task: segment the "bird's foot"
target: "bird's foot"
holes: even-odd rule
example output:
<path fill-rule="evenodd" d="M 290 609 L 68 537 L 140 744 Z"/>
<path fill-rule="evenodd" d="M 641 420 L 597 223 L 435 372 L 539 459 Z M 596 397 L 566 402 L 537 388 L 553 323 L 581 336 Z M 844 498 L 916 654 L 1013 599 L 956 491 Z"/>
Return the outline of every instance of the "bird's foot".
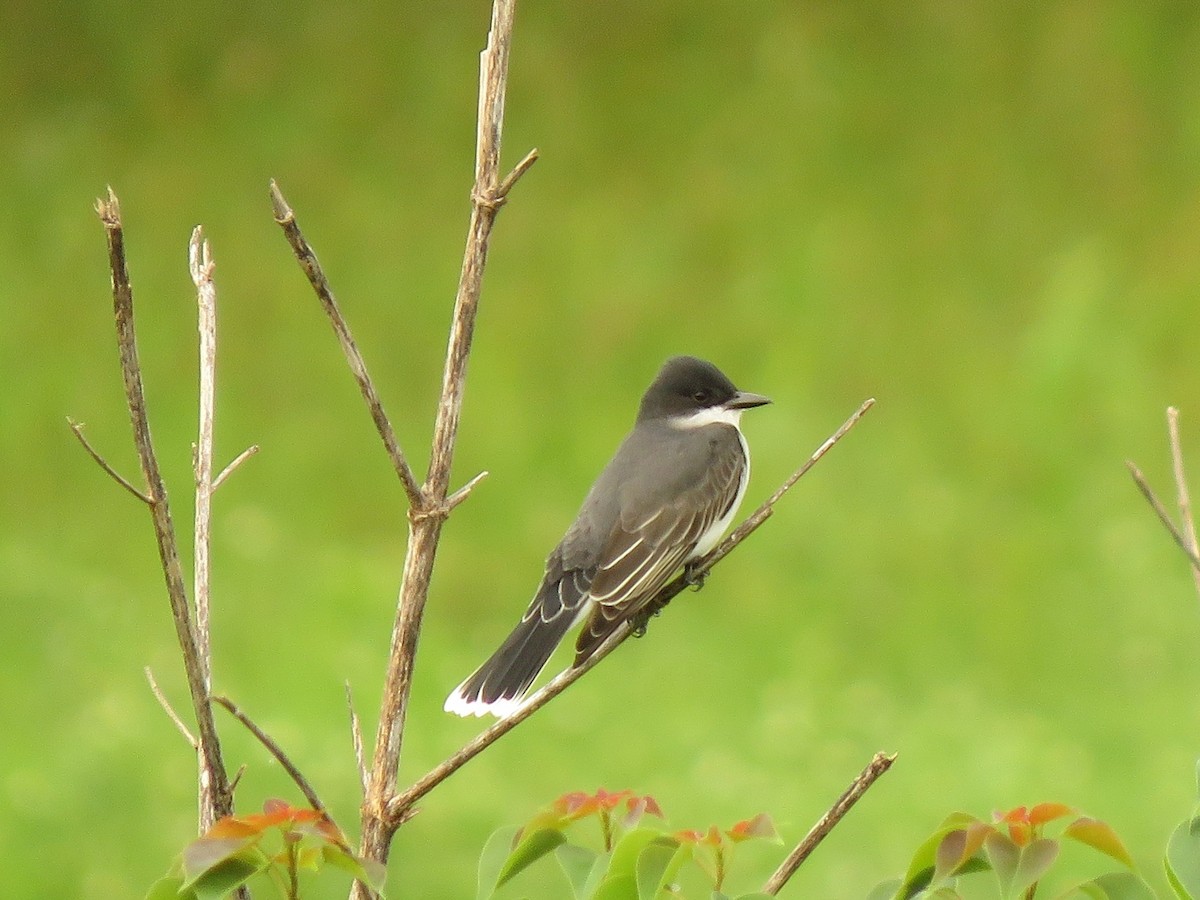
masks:
<path fill-rule="evenodd" d="M 701 568 L 699 559 L 692 560 L 685 564 L 683 572 L 683 576 L 686 584 L 694 590 L 698 591 L 703 587 L 709 574 L 709 570 Z"/>

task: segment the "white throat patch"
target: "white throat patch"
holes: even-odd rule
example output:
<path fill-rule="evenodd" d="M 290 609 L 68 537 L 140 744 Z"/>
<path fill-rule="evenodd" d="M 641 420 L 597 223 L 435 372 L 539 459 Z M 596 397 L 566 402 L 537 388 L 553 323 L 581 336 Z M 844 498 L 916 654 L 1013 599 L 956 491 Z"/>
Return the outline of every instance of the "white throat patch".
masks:
<path fill-rule="evenodd" d="M 712 424 L 723 423 L 740 429 L 740 419 L 744 409 L 730 408 L 719 406 L 706 408 L 685 416 L 673 417 L 668 420 L 673 427 L 684 429 L 697 428 Z"/>

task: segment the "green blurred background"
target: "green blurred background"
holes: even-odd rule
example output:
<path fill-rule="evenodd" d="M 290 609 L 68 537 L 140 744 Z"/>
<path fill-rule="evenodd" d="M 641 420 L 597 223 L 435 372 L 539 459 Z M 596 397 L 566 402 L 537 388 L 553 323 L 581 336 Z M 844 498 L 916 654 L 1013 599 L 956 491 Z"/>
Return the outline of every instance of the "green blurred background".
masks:
<path fill-rule="evenodd" d="M 513 48 L 505 164 L 537 145 L 543 156 L 500 215 L 487 274 L 453 481 L 492 473 L 445 529 L 421 646 L 401 780 L 418 777 L 478 729 L 441 712 L 442 697 L 499 642 L 528 600 L 546 555 L 631 420 L 638 396 L 666 355 L 695 352 L 777 403 L 746 418 L 756 463 L 747 503 L 756 504 L 868 395 L 880 404 L 710 580 L 557 702 L 433 793 L 393 846 L 392 897 L 467 898 L 484 836 L 567 790 L 627 787 L 656 796 L 681 829 L 771 813 L 794 843 L 877 749 L 899 751 L 899 762 L 795 877 L 789 896 L 851 899 L 902 868 L 912 847 L 947 814 L 1059 799 L 1113 822 L 1153 880 L 1169 828 L 1191 810 L 1200 733 L 1197 597 L 1183 561 L 1132 486 L 1122 461 L 1132 457 L 1168 493 L 1164 407 L 1179 404 L 1195 471 L 1200 472 L 1200 252 L 1200 9 L 1173 3 L 521 3 Z M 64 422 L 71 414 L 119 469 L 137 474 L 114 349 L 104 238 L 91 203 L 111 183 L 123 204 L 152 423 L 181 532 L 188 533 L 195 410 L 194 294 L 185 265 L 189 229 L 202 222 L 216 254 L 220 312 L 218 458 L 258 442 L 263 451 L 218 493 L 214 525 L 215 679 L 290 750 L 346 828 L 357 834 L 357 795 L 342 685 L 349 678 L 372 735 L 405 538 L 404 500 L 325 321 L 270 215 L 266 183 L 277 178 L 326 267 L 410 457 L 423 472 L 469 205 L 477 73 L 489 12 L 486 3 L 251 6 L 200 4 L 9 4 L 0 67 L 2 224 L 0 619 L 0 832 L 8 897 L 139 897 L 193 832 L 193 759 L 144 685 L 148 664 L 181 710 L 187 704 L 148 516 L 79 451 Z M 228 762 L 248 765 L 239 794 L 243 809 L 294 790 L 260 748 L 223 717 Z M 780 851 L 748 852 L 732 888 L 761 884 Z M 532 875 L 512 896 L 562 897 L 565 887 Z M 338 878 L 314 896 L 345 895 Z"/>

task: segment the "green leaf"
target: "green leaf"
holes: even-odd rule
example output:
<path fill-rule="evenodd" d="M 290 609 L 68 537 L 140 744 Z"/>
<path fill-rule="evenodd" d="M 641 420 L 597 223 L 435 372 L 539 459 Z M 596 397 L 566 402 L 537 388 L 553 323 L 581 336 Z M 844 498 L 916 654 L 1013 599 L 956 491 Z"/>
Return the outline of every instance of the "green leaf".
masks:
<path fill-rule="evenodd" d="M 1153 890 L 1142 878 L 1131 872 L 1116 872 L 1106 874 L 1078 886 L 1066 896 L 1071 897 L 1081 894 L 1091 900 L 1155 900 L 1156 896 Z"/>
<path fill-rule="evenodd" d="M 612 850 L 612 858 L 608 868 L 610 877 L 621 876 L 630 876 L 636 879 L 637 866 L 639 855 L 651 842 L 662 835 L 660 830 L 648 827 L 635 829 L 623 835 Z"/>
<path fill-rule="evenodd" d="M 211 867 L 184 887 L 192 890 L 198 900 L 220 900 L 244 884 L 255 875 L 269 867 L 271 861 L 256 849 L 229 858 Z"/>
<path fill-rule="evenodd" d="M 743 894 L 738 896 L 735 900 L 774 900 L 773 895 L 761 892 L 754 892 Z"/>
<path fill-rule="evenodd" d="M 321 847 L 323 859 L 328 863 L 351 874 L 355 878 L 365 884 L 382 897 L 384 896 L 383 888 L 386 881 L 386 868 L 382 863 L 357 856 L 333 844 L 326 844 Z"/>
<path fill-rule="evenodd" d="M 600 854 L 588 848 L 566 842 L 555 849 L 555 855 L 569 882 L 576 900 L 583 900 L 588 897 L 587 888 L 589 880 L 598 883 L 600 879 L 592 877 L 600 859 Z"/>
<path fill-rule="evenodd" d="M 566 836 L 560 829 L 545 828 L 523 835 L 502 866 L 495 887 L 501 886 L 527 867 L 566 842 Z"/>
<path fill-rule="evenodd" d="M 184 889 L 182 876 L 170 875 L 156 881 L 151 887 L 144 900 L 195 900 L 195 893 L 189 889 Z"/>
<path fill-rule="evenodd" d="M 185 886 L 192 884 L 206 872 L 246 852 L 257 843 L 261 835 L 214 838 L 202 837 L 195 840 L 185 847 L 182 856 L 182 869 Z"/>
<path fill-rule="evenodd" d="M 1200 819 L 1193 819 L 1180 823 L 1169 838 L 1164 864 L 1168 878 L 1178 897 L 1187 898 L 1200 897 L 1200 826 Z"/>
<path fill-rule="evenodd" d="M 636 876 L 639 900 L 656 900 L 662 892 L 674 879 L 679 870 L 692 853 L 693 846 L 684 847 L 679 841 L 664 835 L 656 838 L 649 843 L 638 856 L 636 868 Z"/>
<path fill-rule="evenodd" d="M 497 830 L 491 834 L 486 842 L 479 858 L 476 900 L 485 900 L 493 895 L 497 886 L 501 871 L 512 850 L 520 829 L 516 826 L 509 826 Z"/>
<path fill-rule="evenodd" d="M 1088 845 L 1130 868 L 1134 868 L 1134 861 L 1115 831 L 1108 823 L 1089 817 L 1080 817 L 1067 826 L 1063 833 L 1064 836 Z"/>
<path fill-rule="evenodd" d="M 866 900 L 894 900 L 903 886 L 903 881 L 900 879 L 890 879 L 875 886 L 867 896 Z"/>
<path fill-rule="evenodd" d="M 593 900 L 638 900 L 637 886 L 635 877 L 632 874 L 606 878 L 593 896 Z"/>
<path fill-rule="evenodd" d="M 1012 895 L 1020 895 L 1042 878 L 1052 865 L 1059 854 L 1060 846 L 1056 840 L 1037 838 L 1021 849 L 1020 856 L 1010 889 Z"/>

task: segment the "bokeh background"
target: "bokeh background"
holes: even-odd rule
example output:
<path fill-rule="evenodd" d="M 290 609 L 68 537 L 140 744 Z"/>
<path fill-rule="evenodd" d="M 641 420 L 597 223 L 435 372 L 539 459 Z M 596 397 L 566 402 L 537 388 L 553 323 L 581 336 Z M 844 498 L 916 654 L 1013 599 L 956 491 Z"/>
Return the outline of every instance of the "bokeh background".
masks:
<path fill-rule="evenodd" d="M 497 644 L 525 605 L 550 550 L 633 417 L 637 397 L 668 354 L 698 353 L 776 404 L 745 419 L 756 463 L 747 503 L 756 504 L 868 395 L 880 403 L 717 573 L 566 695 L 435 792 L 394 843 L 392 897 L 472 897 L 475 860 L 487 834 L 567 790 L 628 787 L 657 797 L 678 828 L 725 824 L 767 810 L 794 843 L 877 749 L 899 751 L 899 761 L 793 880 L 791 896 L 852 899 L 902 869 L 910 851 L 946 814 L 1058 799 L 1112 822 L 1154 883 L 1167 833 L 1192 808 L 1200 734 L 1197 594 L 1182 559 L 1132 486 L 1122 461 L 1133 457 L 1168 492 L 1164 407 L 1182 407 L 1186 448 L 1200 473 L 1200 9 L 1175 3 L 526 3 L 517 10 L 505 143 L 508 166 L 535 145 L 543 155 L 500 216 L 487 272 L 454 480 L 492 473 L 446 527 L 420 651 L 401 780 L 417 777 L 477 731 L 440 711 L 444 694 Z M 6 6 L 0 139 L 0 384 L 0 836 L 10 897 L 139 897 L 193 832 L 193 759 L 145 687 L 148 664 L 180 709 L 187 704 L 148 516 L 77 448 L 64 419 L 74 415 L 115 466 L 137 474 L 115 356 L 104 239 L 91 203 L 111 183 L 122 199 L 152 423 L 181 532 L 188 533 L 195 398 L 194 293 L 185 267 L 188 232 L 202 222 L 216 252 L 220 312 L 218 458 L 258 442 L 263 451 L 218 493 L 214 525 L 215 679 L 287 747 L 352 834 L 358 801 L 342 684 L 349 679 L 371 735 L 405 540 L 404 500 L 328 327 L 270 215 L 266 183 L 277 177 L 326 267 L 411 459 L 423 471 L 468 212 L 479 52 L 487 28 L 487 4 L 78 3 Z M 245 765 L 241 807 L 296 793 L 259 747 L 223 718 L 228 761 Z M 764 847 L 737 864 L 734 889 L 760 884 L 782 851 Z M 564 884 L 532 875 L 511 896 L 565 896 Z M 1080 850 L 1066 877 L 1093 872 L 1096 860 Z M 345 895 L 338 878 L 312 896 Z"/>

